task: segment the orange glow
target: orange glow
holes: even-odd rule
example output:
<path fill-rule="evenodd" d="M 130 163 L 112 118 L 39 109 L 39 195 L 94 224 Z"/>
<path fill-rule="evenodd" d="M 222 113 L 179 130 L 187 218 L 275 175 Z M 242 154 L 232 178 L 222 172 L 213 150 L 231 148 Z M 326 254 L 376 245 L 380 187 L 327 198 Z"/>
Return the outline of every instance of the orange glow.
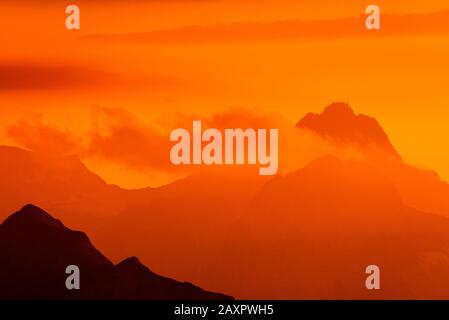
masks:
<path fill-rule="evenodd" d="M 49 1 L 45 5 L 1 6 L 3 27 L 0 36 L 7 45 L 0 52 L 0 95 L 4 104 L 0 111 L 2 128 L 16 125 L 22 120 L 41 114 L 41 122 L 86 140 L 91 130 L 91 109 L 96 106 L 126 110 L 148 127 L 156 126 L 166 133 L 173 127 L 165 119 L 183 115 L 196 114 L 205 117 L 236 107 L 278 114 L 293 124 L 308 111 L 317 111 L 332 101 L 350 101 L 358 112 L 373 115 L 379 120 L 400 154 L 412 164 L 436 170 L 445 178 L 449 178 L 447 163 L 449 159 L 446 120 L 449 116 L 446 106 L 449 101 L 445 93 L 445 79 L 449 66 L 446 58 L 449 54 L 449 19 L 430 19 L 440 34 L 433 34 L 432 27 L 424 21 L 423 30 L 416 27 L 407 34 L 407 26 L 396 36 L 393 28 L 395 19 L 403 19 L 398 26 L 403 26 L 407 19 L 421 19 L 406 14 L 448 10 L 443 1 L 378 1 L 383 13 L 396 15 L 385 18 L 383 32 L 394 34 L 386 37 L 372 36 L 360 27 L 361 34 L 354 38 L 351 34 L 358 33 L 351 22 L 349 29 L 335 39 L 328 38 L 325 20 L 334 21 L 348 17 L 361 17 L 364 10 L 362 1 L 352 1 L 346 6 L 327 0 L 318 6 L 314 1 L 297 2 L 247 1 L 237 4 L 232 1 L 179 2 L 129 4 L 81 2 L 83 28 L 78 32 L 70 32 L 64 29 L 64 8 Z M 239 35 L 239 28 L 247 29 L 247 23 L 262 23 L 260 32 L 277 21 L 310 21 L 316 19 L 324 22 L 316 24 L 304 23 L 308 37 L 284 39 L 258 32 L 255 24 L 243 42 L 222 40 L 191 42 L 189 32 L 181 32 L 181 43 L 118 42 L 88 37 L 99 34 L 129 34 L 161 30 L 173 30 L 193 25 L 199 26 L 230 25 Z M 94 171 L 103 172 L 105 180 L 129 187 L 163 184 L 174 177 L 162 172 L 145 172 L 138 180 L 134 168 L 129 168 L 129 180 L 122 170 L 117 174 L 103 168 L 118 165 L 86 157 Z M 1 140 L 9 144 L 28 145 L 3 131 Z M 222 31 L 209 29 L 212 37 Z"/>
<path fill-rule="evenodd" d="M 32 202 L 62 216 L 68 225 L 88 231 L 99 248 L 117 262 L 123 256 L 139 254 L 146 263 L 165 274 L 243 298 L 302 298 L 291 283 L 318 288 L 325 285 L 289 270 L 290 264 L 306 272 L 320 272 L 311 261 L 303 264 L 300 257 L 291 258 L 283 245 L 297 246 L 312 257 L 318 239 L 322 240 L 317 264 L 338 262 L 330 277 L 344 278 L 345 267 L 336 252 L 361 239 L 376 248 L 403 248 L 417 251 L 421 223 L 432 244 L 447 237 L 435 219 L 415 210 L 449 216 L 449 165 L 449 96 L 446 83 L 449 72 L 449 5 L 447 0 L 380 0 L 382 31 L 366 31 L 363 20 L 366 1 L 287 1 L 121 1 L 79 1 L 81 12 L 81 31 L 65 30 L 65 7 L 50 0 L 37 4 L 30 0 L 18 5 L 0 3 L 0 150 L 9 156 L 1 159 L 2 177 L 8 184 L 0 189 L 5 199 L 0 215 L 13 212 L 19 204 Z M 255 174 L 255 167 L 175 167 L 169 162 L 170 130 L 180 127 L 191 128 L 192 120 L 201 120 L 208 128 L 279 128 L 279 174 L 272 179 Z M 414 264 L 393 250 L 380 261 L 389 267 L 393 257 L 400 267 Z M 275 274 L 266 284 L 258 280 L 271 272 L 275 262 L 280 262 L 279 289 Z M 345 114 L 322 120 L 329 104 Z M 357 267 L 372 258 L 355 250 Z M 24 177 L 25 184 L 11 189 L 16 174 Z M 25 197 L 29 181 L 43 184 Z M 250 236 L 258 245 L 233 250 L 241 244 L 248 245 Z M 397 246 L 390 246 L 390 234 L 408 236 L 394 238 Z M 244 285 L 233 276 L 240 272 L 246 277 Z M 379 231 L 381 239 L 372 244 L 370 236 Z M 421 280 L 418 270 L 412 269 L 410 276 Z M 36 151 L 29 154 L 3 145 Z M 305 116 L 311 121 L 302 126 L 297 122 Z M 265 248 L 273 249 L 272 255 L 263 256 Z M 359 279 L 347 278 L 349 288 Z M 425 249 L 431 261 L 433 247 Z M 428 293 L 424 280 L 418 287 Z M 296 238 L 298 224 L 303 238 Z M 348 143 L 346 135 L 357 137 Z M 445 280 L 438 288 L 444 293 Z M 337 249 L 326 255 L 327 247 Z M 360 121 L 352 131 L 352 121 Z M 305 207 L 294 207 L 298 200 Z M 424 297 L 439 297 L 439 292 Z M 384 251 L 375 249 L 374 257 Z M 221 262 L 221 253 L 229 259 Z M 242 261 L 242 267 L 231 262 Z M 211 267 L 204 273 L 203 265 Z"/>

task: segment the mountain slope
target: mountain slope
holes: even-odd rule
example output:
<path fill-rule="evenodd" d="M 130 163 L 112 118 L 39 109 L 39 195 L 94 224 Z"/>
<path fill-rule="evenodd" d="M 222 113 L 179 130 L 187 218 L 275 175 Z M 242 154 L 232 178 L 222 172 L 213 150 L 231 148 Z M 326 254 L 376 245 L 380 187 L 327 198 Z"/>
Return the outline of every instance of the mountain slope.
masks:
<path fill-rule="evenodd" d="M 449 217 L 449 184 L 441 180 L 437 173 L 427 170 L 414 167 L 404 162 L 391 143 L 387 135 L 377 121 L 373 118 L 362 114 L 356 115 L 347 103 L 338 102 L 327 106 L 321 114 L 308 113 L 297 124 L 298 128 L 311 131 L 330 142 L 334 146 L 340 149 L 351 148 L 362 154 L 363 158 L 385 175 L 391 179 L 405 204 L 419 210 L 442 214 Z"/>
<path fill-rule="evenodd" d="M 54 157 L 50 158 L 15 148 L 0 148 L 0 194 L 2 198 L 0 208 L 4 217 L 16 207 L 32 202 L 53 212 L 69 226 L 87 231 L 98 247 L 115 263 L 130 255 L 137 255 L 147 265 L 175 279 L 188 279 L 214 291 L 229 292 L 241 298 L 309 298 L 313 296 L 339 298 L 354 296 L 372 298 L 358 286 L 363 282 L 363 265 L 375 261 L 386 265 L 392 279 L 402 279 L 400 283 L 393 281 L 400 292 L 388 290 L 382 297 L 447 297 L 447 257 L 447 219 L 426 212 L 449 216 L 449 186 L 434 173 L 412 167 L 394 155 L 385 133 L 374 119 L 367 117 L 372 130 L 359 125 L 349 135 L 327 130 L 323 137 L 340 148 L 359 149 L 364 156 L 353 160 L 341 160 L 332 156 L 314 161 L 307 166 L 283 177 L 264 179 L 245 168 L 214 168 L 155 189 L 127 190 L 108 185 L 91 172 L 76 158 Z M 342 112 L 357 123 L 361 118 L 343 106 L 327 114 Z M 345 277 L 346 261 L 351 261 L 351 273 L 359 277 Z M 407 274 L 420 283 L 409 286 L 406 282 Z M 330 117 L 327 121 L 338 122 L 338 118 Z M 397 277 L 401 270 L 406 270 L 405 275 Z M 365 252 L 368 246 L 375 254 Z M 124 291 L 141 290 L 134 287 Z M 310 277 L 315 272 L 319 272 L 317 277 Z M 314 292 L 306 291 L 309 286 Z"/>
<path fill-rule="evenodd" d="M 376 154 L 380 152 L 385 156 L 386 155 L 395 159 L 400 159 L 400 155 L 395 150 L 388 137 L 379 124 L 374 118 L 362 114 L 356 115 L 347 103 L 337 102 L 326 107 L 321 114 L 309 113 L 299 120 L 296 126 L 301 129 L 307 129 L 325 138 L 329 139 L 336 144 L 340 146 L 350 146 L 360 149 L 366 153 Z"/>
<path fill-rule="evenodd" d="M 417 211 L 404 205 L 394 185 L 389 179 L 369 163 L 358 160 L 343 160 L 330 156 L 316 160 L 303 168 L 284 177 L 279 177 L 267 184 L 256 198 L 248 214 L 251 215 L 252 257 L 246 264 L 261 266 L 256 270 L 250 271 L 254 278 L 264 278 L 264 287 L 275 288 L 279 298 L 334 299 L 449 299 L 449 219 L 441 216 Z M 381 269 L 381 290 L 370 291 L 365 289 L 365 268 L 373 263 Z"/>
<path fill-rule="evenodd" d="M 84 233 L 68 229 L 60 221 L 55 219 L 39 208 L 31 205 L 27 205 L 19 211 L 7 218 L 0 226 L 0 298 L 5 299 L 227 299 L 231 297 L 206 291 L 189 283 L 183 283 L 157 275 L 144 266 L 135 258 L 129 258 L 115 266 L 94 247 Z M 76 265 L 80 268 L 81 290 L 66 290 L 65 285 L 66 274 L 65 270 L 68 265 Z"/>
<path fill-rule="evenodd" d="M 0 206 L 0 217 L 4 218 L 11 212 L 27 203 L 34 203 L 41 207 L 49 208 L 57 213 L 68 211 L 68 215 L 63 217 L 76 222 L 81 214 L 87 215 L 91 214 L 99 216 L 110 215 L 112 205 L 108 205 L 110 199 L 114 199 L 113 205 L 120 208 L 122 204 L 126 203 L 128 195 L 126 191 L 116 186 L 108 185 L 97 175 L 89 171 L 76 156 L 50 156 L 40 153 L 27 151 L 16 147 L 0 146 L 0 193 L 3 200 Z"/>

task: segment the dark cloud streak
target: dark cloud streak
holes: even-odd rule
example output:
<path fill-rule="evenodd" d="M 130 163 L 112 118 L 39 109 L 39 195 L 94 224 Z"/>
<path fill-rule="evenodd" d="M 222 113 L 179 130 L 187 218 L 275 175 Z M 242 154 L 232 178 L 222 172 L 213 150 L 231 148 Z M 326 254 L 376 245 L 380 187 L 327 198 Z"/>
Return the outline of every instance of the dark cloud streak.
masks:
<path fill-rule="evenodd" d="M 62 66 L 38 64 L 0 64 L 0 91 L 11 90 L 27 90 L 58 89 L 70 87 L 82 87 L 112 79 L 112 75 L 106 73 L 101 71 L 87 69 L 82 67 L 70 66 Z"/>

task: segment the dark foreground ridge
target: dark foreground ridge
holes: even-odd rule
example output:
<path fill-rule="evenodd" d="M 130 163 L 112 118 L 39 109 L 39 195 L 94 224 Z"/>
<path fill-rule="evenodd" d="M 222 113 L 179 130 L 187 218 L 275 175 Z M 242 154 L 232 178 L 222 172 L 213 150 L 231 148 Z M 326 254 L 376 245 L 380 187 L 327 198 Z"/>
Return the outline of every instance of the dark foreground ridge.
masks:
<path fill-rule="evenodd" d="M 27 205 L 19 211 L 8 217 L 0 226 L 0 299 L 94 299 L 179 300 L 217 300 L 232 299 L 232 297 L 221 294 L 206 291 L 190 283 L 176 281 L 172 279 L 160 276 L 151 271 L 134 257 L 129 258 L 115 265 L 93 246 L 88 237 L 82 232 L 70 230 L 43 210 L 33 205 Z M 77 265 L 80 270 L 80 290 L 68 290 L 65 285 L 66 279 L 69 275 L 65 273 L 68 265 Z"/>

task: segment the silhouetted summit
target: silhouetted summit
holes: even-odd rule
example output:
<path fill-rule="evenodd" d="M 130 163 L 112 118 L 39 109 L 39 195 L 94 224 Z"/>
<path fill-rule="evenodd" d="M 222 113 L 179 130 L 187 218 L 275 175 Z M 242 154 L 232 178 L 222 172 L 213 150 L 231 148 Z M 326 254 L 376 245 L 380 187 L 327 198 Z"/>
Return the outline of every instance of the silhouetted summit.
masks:
<path fill-rule="evenodd" d="M 138 259 L 134 257 L 129 258 L 115 266 L 95 248 L 84 233 L 71 230 L 43 210 L 33 205 L 26 205 L 19 211 L 8 217 L 0 226 L 0 298 L 5 299 L 230 299 L 231 297 L 205 291 L 189 283 L 182 283 L 156 274 L 140 263 Z M 68 265 L 75 265 L 79 267 L 81 275 L 81 290 L 66 290 L 65 282 L 67 275 L 65 271 Z"/>
<path fill-rule="evenodd" d="M 54 218 L 47 213 L 43 210 L 31 204 L 27 204 L 19 211 L 13 214 L 6 219 L 3 223 L 3 227 L 7 227 L 11 228 L 18 227 L 22 228 L 27 226 L 31 228 L 34 227 L 47 227 L 51 228 L 64 229 L 68 230 L 60 221 Z"/>
<path fill-rule="evenodd" d="M 298 128 L 309 130 L 339 145 L 346 145 L 360 148 L 366 151 L 380 151 L 400 160 L 400 155 L 396 152 L 387 135 L 379 124 L 376 119 L 362 114 L 356 115 L 347 103 L 339 102 L 335 102 L 326 107 L 322 114 L 310 113 L 306 114 L 297 124 Z"/>
<path fill-rule="evenodd" d="M 88 266 L 107 265 L 113 264 L 97 250 L 91 243 L 87 236 L 82 232 L 71 230 L 63 225 L 60 221 L 51 216 L 43 210 L 33 205 L 26 205 L 19 211 L 8 217 L 0 226 L 0 268 L 2 261 L 7 261 L 12 265 L 26 261 L 31 264 L 30 269 L 42 268 L 43 273 L 50 268 L 60 268 L 72 264 L 79 264 Z"/>

